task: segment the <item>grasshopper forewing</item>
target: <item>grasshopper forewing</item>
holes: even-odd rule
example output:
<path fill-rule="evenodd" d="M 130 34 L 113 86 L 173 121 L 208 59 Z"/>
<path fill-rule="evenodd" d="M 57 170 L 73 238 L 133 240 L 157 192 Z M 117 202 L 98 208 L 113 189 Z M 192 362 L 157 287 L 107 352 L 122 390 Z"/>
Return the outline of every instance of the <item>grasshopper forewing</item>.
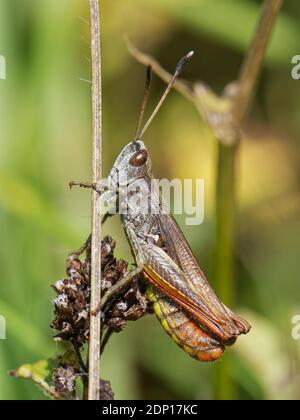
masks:
<path fill-rule="evenodd" d="M 248 333 L 251 327 L 247 322 L 236 315 L 220 301 L 209 284 L 199 266 L 182 232 L 171 215 L 164 212 L 164 204 L 157 183 L 153 181 L 150 156 L 144 144 L 140 139 L 156 114 L 186 62 L 193 55 L 190 53 L 181 59 L 176 68 L 174 75 L 157 107 L 142 130 L 140 128 L 145 107 L 146 98 L 143 103 L 136 139 L 124 147 L 112 168 L 108 180 L 108 190 L 101 196 L 107 212 L 117 204 L 122 222 L 138 266 L 146 279 L 148 296 L 153 305 L 154 310 L 163 327 L 176 343 L 193 357 L 201 361 L 213 361 L 219 358 L 224 353 L 225 346 L 232 345 L 239 335 Z M 149 93 L 150 71 L 147 79 L 145 99 Z"/>

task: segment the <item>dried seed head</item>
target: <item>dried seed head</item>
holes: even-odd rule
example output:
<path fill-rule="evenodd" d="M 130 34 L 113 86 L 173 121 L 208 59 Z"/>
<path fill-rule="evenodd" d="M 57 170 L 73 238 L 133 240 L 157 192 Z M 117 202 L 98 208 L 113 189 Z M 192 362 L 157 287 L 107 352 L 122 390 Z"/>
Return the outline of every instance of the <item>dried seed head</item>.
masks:
<path fill-rule="evenodd" d="M 67 261 L 67 268 L 66 270 L 68 277 L 57 281 L 53 287 L 58 295 L 53 301 L 55 318 L 50 326 L 59 332 L 54 338 L 58 341 L 63 340 L 72 342 L 80 348 L 83 344 L 87 342 L 89 337 L 90 281 L 90 253 L 88 250 L 85 259 L 80 259 L 76 256 L 70 256 Z M 117 332 L 121 331 L 125 327 L 128 320 L 136 320 L 145 314 L 147 310 L 147 301 L 142 289 L 138 277 L 133 282 L 130 288 L 121 296 L 120 296 L 111 304 L 103 315 L 103 323 Z M 103 239 L 101 248 L 102 278 L 101 286 L 102 296 L 128 272 L 128 263 L 123 260 L 116 260 L 114 253 L 116 243 L 109 235 Z"/>
<path fill-rule="evenodd" d="M 109 381 L 103 380 L 101 378 L 100 383 L 100 399 L 103 400 L 114 400 L 114 394 L 112 390 L 111 385 Z"/>
<path fill-rule="evenodd" d="M 52 378 L 54 386 L 56 392 L 64 394 L 65 393 L 72 393 L 75 391 L 76 375 L 75 371 L 73 367 L 69 367 L 65 368 L 63 367 L 59 367 L 55 369 L 54 370 Z"/>

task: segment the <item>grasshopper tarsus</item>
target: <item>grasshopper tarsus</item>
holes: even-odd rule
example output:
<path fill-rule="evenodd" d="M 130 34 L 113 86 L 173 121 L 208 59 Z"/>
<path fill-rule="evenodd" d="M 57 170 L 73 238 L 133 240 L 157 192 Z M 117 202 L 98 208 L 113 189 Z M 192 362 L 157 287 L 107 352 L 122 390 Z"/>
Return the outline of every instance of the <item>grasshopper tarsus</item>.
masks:
<path fill-rule="evenodd" d="M 70 181 L 69 184 L 70 189 L 71 189 L 75 186 L 77 186 L 83 188 L 90 189 L 94 189 L 94 191 L 97 187 L 97 185 L 96 183 L 82 182 Z"/>

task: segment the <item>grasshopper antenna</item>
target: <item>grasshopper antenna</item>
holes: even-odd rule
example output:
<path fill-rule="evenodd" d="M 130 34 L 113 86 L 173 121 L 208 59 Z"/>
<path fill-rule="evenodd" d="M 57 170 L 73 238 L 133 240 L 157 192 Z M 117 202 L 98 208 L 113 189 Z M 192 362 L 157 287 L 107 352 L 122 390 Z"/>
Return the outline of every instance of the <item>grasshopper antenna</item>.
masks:
<path fill-rule="evenodd" d="M 174 73 L 167 87 L 158 104 L 154 110 L 150 117 L 146 123 L 140 134 L 140 138 L 142 138 L 146 131 L 157 114 L 168 95 L 172 88 L 177 78 L 182 72 L 185 66 L 194 54 L 194 51 L 190 51 L 190 52 L 181 58 L 177 65 Z"/>
<path fill-rule="evenodd" d="M 140 113 L 139 119 L 135 140 L 139 139 L 141 135 L 141 128 L 146 107 L 148 100 L 150 88 L 151 78 L 151 66 L 149 66 L 147 67 L 146 78 L 146 82 L 143 100 Z"/>

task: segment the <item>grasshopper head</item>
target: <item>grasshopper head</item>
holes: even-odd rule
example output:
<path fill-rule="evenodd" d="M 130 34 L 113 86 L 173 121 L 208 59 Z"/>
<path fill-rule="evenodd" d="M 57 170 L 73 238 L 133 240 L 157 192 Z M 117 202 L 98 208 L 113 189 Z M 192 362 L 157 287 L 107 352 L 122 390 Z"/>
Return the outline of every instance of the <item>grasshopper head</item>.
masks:
<path fill-rule="evenodd" d="M 129 184 L 136 179 L 151 175 L 151 159 L 149 154 L 144 144 L 141 140 L 135 140 L 128 144 L 123 149 L 115 162 L 111 171 L 109 177 L 110 182 L 114 185 L 125 186 Z"/>

